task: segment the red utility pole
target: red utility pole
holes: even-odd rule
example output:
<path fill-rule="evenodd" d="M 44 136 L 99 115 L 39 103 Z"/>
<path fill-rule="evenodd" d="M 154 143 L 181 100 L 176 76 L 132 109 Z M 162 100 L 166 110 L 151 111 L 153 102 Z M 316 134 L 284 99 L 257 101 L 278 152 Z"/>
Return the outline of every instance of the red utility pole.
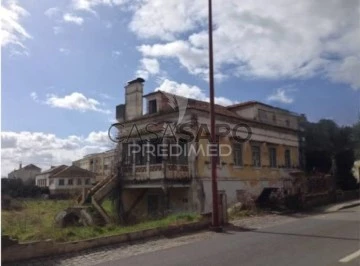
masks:
<path fill-rule="evenodd" d="M 210 101 L 210 112 L 211 140 L 212 144 L 216 144 L 215 121 L 214 98 L 214 78 L 213 55 L 213 45 L 212 14 L 212 0 L 208 0 L 208 12 L 209 10 L 208 19 L 209 45 L 209 79 Z M 217 231 L 220 229 L 219 222 L 218 198 L 217 181 L 217 171 L 216 167 L 217 161 L 217 156 L 212 156 L 211 164 L 212 186 L 212 225 L 213 229 Z"/>

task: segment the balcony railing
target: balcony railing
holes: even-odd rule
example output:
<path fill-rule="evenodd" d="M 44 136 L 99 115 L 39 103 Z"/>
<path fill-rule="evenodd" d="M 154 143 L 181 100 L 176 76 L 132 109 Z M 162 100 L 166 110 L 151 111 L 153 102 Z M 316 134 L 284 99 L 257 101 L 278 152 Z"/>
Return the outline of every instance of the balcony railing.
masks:
<path fill-rule="evenodd" d="M 135 165 L 135 164 L 124 166 L 124 174 L 125 180 L 157 180 L 164 179 L 169 180 L 186 179 L 190 179 L 189 166 L 186 164 L 169 164 L 162 162 L 164 163 L 157 164 Z"/>

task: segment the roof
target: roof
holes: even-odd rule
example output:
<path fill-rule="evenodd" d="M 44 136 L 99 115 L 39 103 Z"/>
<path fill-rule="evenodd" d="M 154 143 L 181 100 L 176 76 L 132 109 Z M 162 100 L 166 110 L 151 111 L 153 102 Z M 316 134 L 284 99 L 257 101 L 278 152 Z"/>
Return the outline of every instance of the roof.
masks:
<path fill-rule="evenodd" d="M 127 84 L 131 84 L 139 82 L 142 83 L 146 81 L 143 79 L 144 78 L 139 77 L 135 79 L 127 82 L 129 83 Z"/>
<path fill-rule="evenodd" d="M 21 169 L 28 169 L 32 168 L 39 169 L 41 170 L 42 169 L 33 164 L 29 164 L 25 166 Z"/>
<path fill-rule="evenodd" d="M 65 165 L 61 165 L 59 166 L 53 167 L 47 170 L 40 173 L 41 174 L 46 174 L 51 173 L 49 174 L 53 175 L 63 170 L 67 167 L 69 166 Z"/>
<path fill-rule="evenodd" d="M 74 165 L 71 165 L 62 170 L 57 173 L 50 176 L 51 178 L 64 177 L 95 177 L 95 173 L 92 172 L 79 167 Z"/>
<path fill-rule="evenodd" d="M 246 107 L 259 104 L 260 105 L 275 109 L 285 112 L 294 114 L 294 115 L 296 114 L 286 109 L 281 108 L 267 104 L 257 101 L 246 101 L 248 102 L 244 102 L 227 106 L 227 109 L 231 110 L 232 109 L 239 109 L 246 108 Z"/>

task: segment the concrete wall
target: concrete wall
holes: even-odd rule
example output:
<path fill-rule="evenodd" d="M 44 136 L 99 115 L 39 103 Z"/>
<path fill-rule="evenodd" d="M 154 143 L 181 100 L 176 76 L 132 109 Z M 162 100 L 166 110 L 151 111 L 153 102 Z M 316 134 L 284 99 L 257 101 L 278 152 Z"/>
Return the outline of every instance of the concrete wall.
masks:
<path fill-rule="evenodd" d="M 114 150 L 110 150 L 110 151 L 88 155 L 81 159 L 73 162 L 73 164 L 79 167 L 95 173 L 96 173 L 96 180 L 99 181 L 109 176 L 114 172 L 115 160 L 115 152 Z"/>
<path fill-rule="evenodd" d="M 135 208 L 132 209 L 131 214 L 132 217 L 140 220 L 148 216 L 148 197 L 151 195 L 157 195 L 159 198 L 159 215 L 170 213 L 174 213 L 188 211 L 197 211 L 191 208 L 191 194 L 189 188 L 168 188 L 166 195 L 163 189 L 159 187 L 160 188 L 131 188 L 123 190 L 123 203 L 126 211 L 128 211 L 134 203 L 143 193 L 146 189 L 146 192 L 138 203 Z M 167 206 L 166 196 L 168 196 L 168 204 Z"/>

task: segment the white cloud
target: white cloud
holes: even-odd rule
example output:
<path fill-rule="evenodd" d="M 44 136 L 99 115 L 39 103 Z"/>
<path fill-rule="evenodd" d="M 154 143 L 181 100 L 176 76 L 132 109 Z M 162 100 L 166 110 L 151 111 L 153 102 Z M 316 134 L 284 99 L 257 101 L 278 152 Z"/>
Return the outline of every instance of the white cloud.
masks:
<path fill-rule="evenodd" d="M 136 75 L 145 79 L 148 79 L 149 75 L 155 75 L 159 73 L 160 71 L 160 66 L 158 60 L 153 58 L 144 58 L 140 60 L 140 69 L 138 70 L 137 71 Z"/>
<path fill-rule="evenodd" d="M 351 85 L 351 87 L 355 90 L 360 89 L 360 55 L 356 56 L 349 56 L 337 63 L 332 66 L 331 67 L 328 74 L 331 79 L 335 81 L 346 83 Z"/>
<path fill-rule="evenodd" d="M 157 59 L 149 58 L 143 58 L 141 61 L 142 67 L 150 73 L 152 74 L 156 74 L 159 73 L 160 69 L 159 63 Z"/>
<path fill-rule="evenodd" d="M 31 163 L 36 164 L 44 170 L 48 168 L 52 165 L 66 164 L 70 165 L 72 161 L 82 158 L 85 155 L 96 152 L 101 152 L 109 149 L 114 148 L 114 144 L 108 139 L 106 131 L 95 132 L 91 132 L 86 137 L 74 135 L 62 138 L 55 135 L 41 132 L 13 132 L 10 131 L 1 133 L 1 143 L 2 147 L 1 154 L 2 176 L 7 176 L 8 173 L 18 167 L 18 163 L 21 161 L 24 165 Z"/>
<path fill-rule="evenodd" d="M 287 104 L 293 103 L 294 99 L 294 98 L 286 94 L 289 93 L 291 90 L 292 89 L 278 88 L 274 94 L 270 95 L 267 99 L 269 101 L 274 101 Z"/>
<path fill-rule="evenodd" d="M 175 81 L 164 79 L 159 86 L 154 90 L 156 91 L 160 90 L 166 92 L 178 95 L 183 97 L 196 99 L 198 100 L 205 101 L 209 102 L 209 97 L 207 97 L 205 93 L 198 87 L 197 86 L 193 86 L 183 83 L 178 83 Z M 236 102 L 231 100 L 224 97 L 215 97 L 215 103 L 217 104 L 226 106 L 229 105 L 236 103 Z"/>
<path fill-rule="evenodd" d="M 114 50 L 114 52 L 113 50 L 111 54 L 113 58 L 117 58 L 122 55 L 122 52 L 117 50 Z"/>
<path fill-rule="evenodd" d="M 72 0 L 72 5 L 73 9 L 77 10 L 81 10 L 91 12 L 89 13 L 97 14 L 94 8 L 100 5 L 105 6 L 118 6 L 122 5 L 128 1 L 126 0 Z"/>
<path fill-rule="evenodd" d="M 1 21 L 1 46 L 6 46 L 10 44 L 16 45 L 25 50 L 26 48 L 23 42 L 27 39 L 31 39 L 32 37 L 20 23 L 21 19 L 29 15 L 27 11 L 19 5 L 18 5 L 16 1 L 7 1 L 1 5 L 0 11 Z"/>
<path fill-rule="evenodd" d="M 79 25 L 82 25 L 84 21 L 84 19 L 82 17 L 78 16 L 68 13 L 64 14 L 63 18 L 65 22 L 72 23 Z"/>
<path fill-rule="evenodd" d="M 39 102 L 38 96 L 36 92 L 31 92 L 30 96 L 35 102 Z"/>
<path fill-rule="evenodd" d="M 318 0 L 320 1 L 305 0 L 294 3 L 289 3 L 283 0 L 265 1 L 243 0 L 245 1 L 229 0 L 227 1 L 214 1 L 214 49 L 216 73 L 220 77 L 232 76 L 234 77 L 243 76 L 277 79 L 282 78 L 307 78 L 317 75 L 327 76 L 334 81 L 347 83 L 355 89 L 359 89 L 357 72 L 360 53 L 360 0 L 336 1 Z M 141 39 L 151 39 L 151 45 L 143 44 L 138 47 L 139 51 L 146 57 L 176 59 L 189 73 L 206 78 L 208 73 L 207 66 L 207 47 L 208 43 L 206 26 L 207 12 L 206 1 L 198 0 L 169 1 L 165 0 L 142 0 L 139 4 L 133 15 L 130 28 Z M 331 57 L 339 58 L 333 61 Z"/>
<path fill-rule="evenodd" d="M 198 23 L 202 23 L 207 14 L 207 6 L 206 8 L 207 1 L 198 1 L 186 0 L 178 1 L 156 0 L 150 0 L 148 1 L 141 1 L 139 6 L 134 13 L 133 18 L 130 24 L 130 29 L 136 33 L 141 38 L 159 38 L 163 40 L 173 40 L 180 33 L 186 32 L 195 28 Z"/>
<path fill-rule="evenodd" d="M 198 49 L 189 45 L 186 41 L 176 41 L 164 44 L 146 45 L 142 45 L 137 48 L 143 55 L 147 57 L 170 58 L 177 58 L 182 66 L 183 66 L 192 74 L 207 74 L 208 60 L 207 51 Z"/>
<path fill-rule="evenodd" d="M 54 26 L 53 28 L 53 32 L 56 36 L 57 35 L 63 32 L 63 28 L 59 26 Z"/>
<path fill-rule="evenodd" d="M 48 9 L 44 12 L 44 16 L 45 15 L 50 18 L 51 18 L 57 15 L 59 12 L 60 11 L 59 8 L 55 7 L 52 7 Z"/>
<path fill-rule="evenodd" d="M 73 92 L 72 94 L 67 95 L 63 97 L 59 97 L 55 95 L 48 95 L 45 104 L 49 105 L 53 107 L 61 108 L 80 111 L 82 112 L 89 111 L 94 111 L 109 114 L 112 112 L 109 110 L 100 108 L 101 104 L 97 100 L 90 98 L 88 98 L 81 93 L 77 92 Z"/>
<path fill-rule="evenodd" d="M 64 53 L 62 54 L 68 55 L 70 52 L 70 50 L 66 48 L 59 48 L 59 52 Z"/>

